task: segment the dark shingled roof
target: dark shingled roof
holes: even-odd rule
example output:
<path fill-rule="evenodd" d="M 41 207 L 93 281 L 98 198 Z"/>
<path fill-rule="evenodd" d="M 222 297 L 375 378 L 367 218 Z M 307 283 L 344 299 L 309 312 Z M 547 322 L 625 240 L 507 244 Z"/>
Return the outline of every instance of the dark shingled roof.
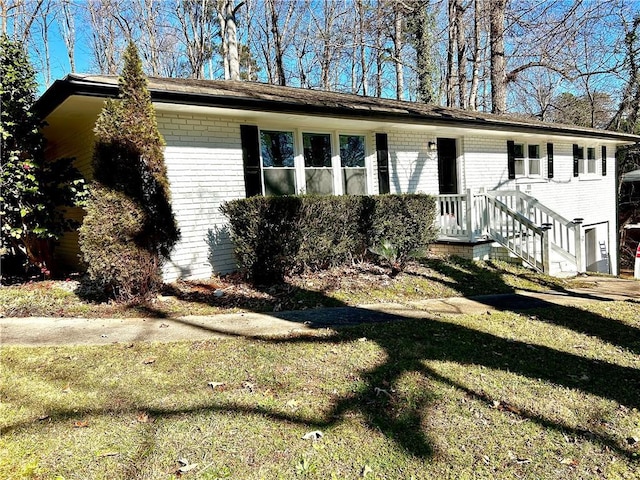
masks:
<path fill-rule="evenodd" d="M 630 142 L 640 142 L 640 136 L 623 133 L 563 124 L 549 123 L 511 115 L 496 115 L 450 108 L 427 104 L 374 97 L 280 86 L 251 82 L 202 80 L 175 78 L 161 78 L 149 77 L 149 89 L 154 101 L 180 104 L 232 108 L 246 110 L 328 116 L 389 122 L 463 127 L 470 128 L 605 138 Z M 69 96 L 76 95 L 107 97 L 116 97 L 118 92 L 118 76 L 69 74 L 65 79 L 56 81 L 37 101 L 36 107 L 43 116 L 48 115 Z"/>

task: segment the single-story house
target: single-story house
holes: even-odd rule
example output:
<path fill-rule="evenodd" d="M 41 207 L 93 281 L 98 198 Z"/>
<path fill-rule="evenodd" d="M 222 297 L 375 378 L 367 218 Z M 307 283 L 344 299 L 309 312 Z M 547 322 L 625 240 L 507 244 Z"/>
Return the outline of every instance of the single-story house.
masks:
<path fill-rule="evenodd" d="M 149 88 L 156 111 L 159 129 L 166 142 L 165 157 L 175 214 L 182 236 L 163 272 L 166 280 L 207 278 L 214 272 L 227 273 L 236 267 L 226 225 L 219 208 L 223 201 L 255 195 L 310 194 L 368 194 L 421 192 L 439 196 L 440 241 L 432 249 L 481 259 L 496 256 L 513 256 L 539 270 L 554 274 L 591 270 L 617 274 L 617 224 L 615 150 L 620 145 L 640 142 L 640 136 L 573 126 L 538 122 L 523 118 L 500 116 L 402 101 L 245 82 L 149 78 Z M 47 121 L 48 157 L 75 157 L 77 167 L 90 179 L 94 124 L 106 98 L 118 95 L 117 76 L 73 75 L 55 82 L 38 101 L 36 106 Z M 77 234 L 68 234 L 56 252 L 60 260 L 74 265 L 78 257 Z"/>

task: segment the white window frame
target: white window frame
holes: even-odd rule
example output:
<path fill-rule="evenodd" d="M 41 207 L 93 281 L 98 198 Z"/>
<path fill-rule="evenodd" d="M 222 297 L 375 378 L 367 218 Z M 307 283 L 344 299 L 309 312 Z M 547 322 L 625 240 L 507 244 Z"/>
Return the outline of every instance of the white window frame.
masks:
<path fill-rule="evenodd" d="M 598 164 L 598 159 L 602 160 L 601 147 L 599 150 L 599 145 L 593 144 L 577 144 L 580 149 L 582 149 L 582 156 L 578 160 L 578 178 L 597 178 L 600 171 Z M 589 172 L 589 164 L 592 160 L 593 164 L 593 170 Z M 593 151 L 593 158 L 589 159 L 589 150 Z M 600 153 L 597 151 L 600 150 Z"/>
<path fill-rule="evenodd" d="M 331 149 L 331 169 L 333 176 L 333 195 L 344 195 L 343 170 L 340 154 L 340 136 L 354 136 L 363 137 L 364 141 L 365 160 L 364 164 L 365 174 L 365 191 L 368 195 L 372 194 L 373 176 L 373 166 L 370 133 L 366 131 L 348 130 L 328 130 L 313 128 L 292 128 L 285 125 L 265 125 L 259 127 L 259 137 L 262 141 L 261 131 L 293 133 L 294 155 L 295 194 L 306 194 L 306 169 L 304 157 L 304 134 L 330 135 Z M 266 192 L 264 176 L 264 170 L 270 168 L 291 168 L 289 167 L 264 167 L 264 160 L 262 156 L 262 142 L 260 148 L 261 157 L 260 162 L 263 192 Z M 330 168 L 328 167 L 308 167 L 312 168 Z"/>
<path fill-rule="evenodd" d="M 516 142 L 514 144 L 514 161 L 515 162 L 514 168 L 516 171 L 516 179 L 528 179 L 526 178 L 538 179 L 542 178 L 543 174 L 542 161 L 542 144 L 536 143 Z M 531 167 L 530 162 L 533 160 L 537 160 L 539 173 L 531 173 Z M 537 158 L 529 156 L 530 150 L 529 152 L 530 147 L 538 147 L 538 156 Z M 515 150 L 518 145 L 522 146 L 523 157 L 520 157 L 515 154 Z M 522 169 L 524 173 L 517 173 L 517 164 L 520 160 L 523 164 Z"/>
<path fill-rule="evenodd" d="M 293 170 L 294 174 L 294 193 L 299 193 L 299 179 L 297 173 L 297 157 L 298 147 L 297 145 L 298 141 L 296 131 L 296 129 L 275 127 L 277 128 L 260 128 L 258 136 L 260 143 L 260 161 L 261 175 L 262 191 L 264 195 L 266 195 L 267 187 L 265 179 L 265 171 L 278 169 L 287 170 Z M 288 133 L 292 134 L 294 161 L 294 167 L 277 167 L 273 166 L 269 167 L 265 167 L 262 152 L 262 132 L 271 132 Z"/>

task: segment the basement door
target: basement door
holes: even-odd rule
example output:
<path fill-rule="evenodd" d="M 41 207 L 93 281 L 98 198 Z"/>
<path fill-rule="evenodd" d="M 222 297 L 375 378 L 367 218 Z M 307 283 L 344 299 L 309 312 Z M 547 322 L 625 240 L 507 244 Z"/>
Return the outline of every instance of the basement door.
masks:
<path fill-rule="evenodd" d="M 458 194 L 457 164 L 457 160 L 456 139 L 450 138 L 437 138 L 438 169 L 439 185 L 439 194 Z"/>
<path fill-rule="evenodd" d="M 611 272 L 608 249 L 608 223 L 603 223 L 589 226 L 584 230 L 585 240 L 585 249 L 586 271 L 590 272 L 607 273 Z"/>

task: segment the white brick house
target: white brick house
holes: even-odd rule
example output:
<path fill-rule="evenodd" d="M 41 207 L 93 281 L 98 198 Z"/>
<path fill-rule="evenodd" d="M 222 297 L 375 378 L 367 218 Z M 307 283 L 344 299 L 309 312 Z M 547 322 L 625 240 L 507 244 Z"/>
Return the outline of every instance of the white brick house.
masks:
<path fill-rule="evenodd" d="M 335 194 L 422 193 L 440 195 L 442 244 L 435 248 L 482 258 L 508 251 L 524 258 L 533 267 L 551 272 L 592 270 L 617 274 L 617 220 L 615 158 L 616 146 L 640 141 L 640 136 L 491 115 L 399 101 L 243 82 L 154 79 L 148 80 L 157 115 L 159 129 L 166 142 L 165 156 L 175 214 L 182 234 L 164 271 L 165 280 L 204 278 L 236 268 L 220 207 L 223 201 L 258 194 L 307 193 Z M 90 179 L 94 124 L 105 98 L 117 95 L 117 77 L 71 75 L 57 82 L 38 100 L 37 107 L 46 117 L 49 158 L 75 157 L 78 168 Z M 56 252 L 62 262 L 77 264 L 77 234 L 68 234 Z"/>

